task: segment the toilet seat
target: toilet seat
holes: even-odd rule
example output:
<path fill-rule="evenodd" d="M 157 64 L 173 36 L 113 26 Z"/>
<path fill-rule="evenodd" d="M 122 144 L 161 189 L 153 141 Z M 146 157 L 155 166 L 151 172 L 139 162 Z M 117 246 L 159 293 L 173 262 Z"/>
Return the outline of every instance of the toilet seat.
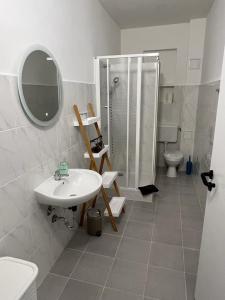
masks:
<path fill-rule="evenodd" d="M 164 153 L 165 160 L 166 159 L 173 161 L 181 160 L 183 158 L 183 154 L 179 151 L 175 151 L 173 152 L 168 152 Z"/>
<path fill-rule="evenodd" d="M 164 154 L 164 158 L 168 167 L 167 174 L 167 176 L 172 178 L 177 176 L 177 170 L 176 170 L 178 166 L 179 166 L 182 161 L 184 157 L 182 153 L 183 152 L 177 151 L 173 151 L 175 152 L 165 152 Z"/>

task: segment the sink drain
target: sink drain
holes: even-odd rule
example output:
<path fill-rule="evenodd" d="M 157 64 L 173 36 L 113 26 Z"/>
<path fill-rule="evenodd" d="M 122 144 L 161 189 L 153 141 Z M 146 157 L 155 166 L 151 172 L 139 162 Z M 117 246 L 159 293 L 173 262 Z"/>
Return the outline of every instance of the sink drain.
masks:
<path fill-rule="evenodd" d="M 71 197 L 78 196 L 76 194 L 72 194 L 68 195 Z"/>

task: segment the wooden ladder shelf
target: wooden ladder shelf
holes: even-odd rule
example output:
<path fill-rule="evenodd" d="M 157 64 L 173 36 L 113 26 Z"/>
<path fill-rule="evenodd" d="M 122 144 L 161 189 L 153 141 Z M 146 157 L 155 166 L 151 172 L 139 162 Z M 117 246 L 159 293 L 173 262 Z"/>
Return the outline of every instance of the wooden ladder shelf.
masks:
<path fill-rule="evenodd" d="M 88 121 L 82 120 L 78 107 L 75 104 L 73 107 L 81 133 L 84 143 L 86 147 L 87 151 L 84 155 L 84 157 L 90 159 L 90 164 L 89 168 L 97 172 L 102 176 L 103 180 L 103 184 L 101 188 L 102 197 L 105 204 L 106 208 L 104 215 L 109 217 L 114 231 L 118 231 L 116 224 L 115 217 L 119 216 L 121 212 L 125 213 L 124 205 L 126 200 L 125 197 L 121 197 L 119 186 L 116 180 L 118 176 L 118 172 L 113 171 L 112 165 L 109 158 L 108 153 L 109 147 L 105 146 L 99 153 L 93 153 L 91 147 L 90 139 L 87 131 L 85 126 L 93 124 L 95 127 L 96 132 L 98 137 L 102 135 L 98 123 L 98 119 L 95 115 L 93 107 L 90 102 L 88 105 L 88 113 L 90 117 Z M 85 214 L 88 207 L 90 207 L 85 202 L 82 206 L 80 221 L 80 226 L 82 226 L 84 222 Z M 113 197 L 109 203 L 109 197 L 107 191 L 113 184 L 117 197 Z M 109 171 L 103 173 L 103 169 L 105 162 Z M 97 195 L 92 202 L 92 207 L 95 207 L 97 198 Z M 99 168 L 96 162 L 96 158 L 101 158 Z"/>

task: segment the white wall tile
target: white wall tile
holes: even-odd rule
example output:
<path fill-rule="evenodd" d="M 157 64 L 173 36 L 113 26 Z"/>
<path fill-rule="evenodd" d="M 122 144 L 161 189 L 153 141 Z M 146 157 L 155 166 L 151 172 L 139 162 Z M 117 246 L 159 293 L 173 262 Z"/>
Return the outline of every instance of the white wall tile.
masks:
<path fill-rule="evenodd" d="M 1 238 L 13 229 L 20 223 L 21 223 L 23 219 L 23 215 L 22 214 L 17 208 L 14 204 L 11 198 L 8 194 L 6 190 L 7 189 L 0 189 L 0 200 L 1 198 L 0 205 L 0 238 Z"/>
<path fill-rule="evenodd" d="M 0 94 L 0 108 L 1 106 L 0 115 L 0 131 L 1 131 L 13 128 L 16 126 L 15 112 L 16 110 L 16 104 L 13 100 L 12 93 L 11 94 L 12 90 L 9 88 L 10 84 L 16 79 L 13 77 L 6 77 L 0 76 L 0 87 L 1 85 Z"/>
<path fill-rule="evenodd" d="M 4 172 L 0 172 L 0 186 L 4 185 L 6 183 L 11 180 L 13 180 L 16 176 L 16 167 L 18 167 L 13 164 L 13 158 L 15 157 L 16 153 L 16 152 L 13 141 L 13 132 L 11 131 L 2 131 L 4 132 L 0 132 L 0 163 L 1 167 Z"/>
<path fill-rule="evenodd" d="M 35 246 L 34 241 L 32 237 L 31 229 L 29 225 L 28 219 L 24 219 L 26 220 L 21 224 L 16 227 L 13 231 L 6 235 L 4 239 L 6 251 L 7 251 L 7 255 L 10 256 L 28 260 L 34 251 L 35 250 Z"/>
<path fill-rule="evenodd" d="M 40 284 L 54 263 L 61 253 L 71 237 L 73 233 L 66 228 L 62 222 L 53 224 L 51 222 L 51 218 L 47 217 L 45 206 L 41 206 L 37 203 L 33 190 L 45 179 L 53 174 L 60 160 L 65 159 L 70 163 L 70 167 L 87 167 L 87 163 L 83 157 L 84 147 L 79 130 L 74 128 L 72 124 L 73 112 L 72 105 L 77 104 L 80 110 L 86 109 L 87 103 L 94 99 L 94 85 L 71 82 L 64 82 L 63 105 L 63 110 L 57 123 L 50 128 L 39 128 L 33 125 L 26 117 L 20 105 L 17 90 L 17 77 L 4 76 L 0 76 L 0 163 L 2 171 L 0 174 L 0 255 L 8 255 L 25 259 L 32 260 L 38 264 L 39 268 L 38 284 Z M 63 210 L 58 209 L 57 212 L 62 215 Z M 71 219 L 71 211 L 68 214 Z"/>

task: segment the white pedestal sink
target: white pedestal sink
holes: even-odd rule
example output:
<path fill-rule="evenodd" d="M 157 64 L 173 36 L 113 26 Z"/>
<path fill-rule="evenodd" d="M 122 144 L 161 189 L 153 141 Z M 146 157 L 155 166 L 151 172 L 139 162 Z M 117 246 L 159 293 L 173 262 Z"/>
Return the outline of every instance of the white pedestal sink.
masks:
<path fill-rule="evenodd" d="M 34 190 L 36 194 L 38 202 L 50 206 L 56 206 L 66 208 L 72 207 L 88 201 L 98 194 L 101 188 L 102 184 L 102 176 L 96 172 L 86 169 L 69 169 L 69 177 L 64 177 L 60 180 L 56 181 L 53 176 L 46 180 Z"/>

